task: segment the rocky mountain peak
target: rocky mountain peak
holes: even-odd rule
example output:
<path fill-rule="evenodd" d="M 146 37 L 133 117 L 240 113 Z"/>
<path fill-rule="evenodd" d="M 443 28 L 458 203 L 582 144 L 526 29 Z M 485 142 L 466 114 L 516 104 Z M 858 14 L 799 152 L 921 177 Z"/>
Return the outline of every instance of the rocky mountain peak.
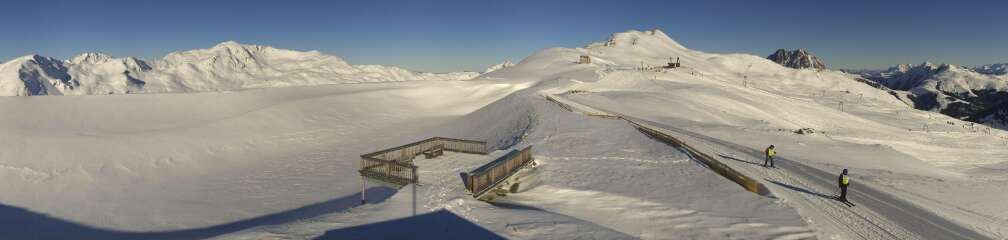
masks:
<path fill-rule="evenodd" d="M 798 69 L 812 68 L 815 69 L 825 69 L 826 65 L 820 60 L 805 49 L 788 50 L 784 49 L 779 49 L 769 56 L 767 58 L 777 63 L 787 67 Z"/>

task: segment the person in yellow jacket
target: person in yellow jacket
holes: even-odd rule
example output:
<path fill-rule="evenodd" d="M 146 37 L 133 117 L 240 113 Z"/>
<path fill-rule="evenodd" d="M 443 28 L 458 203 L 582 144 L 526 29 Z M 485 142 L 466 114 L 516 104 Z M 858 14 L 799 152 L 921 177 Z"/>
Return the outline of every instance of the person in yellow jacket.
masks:
<path fill-rule="evenodd" d="M 765 167 L 767 167 L 768 162 L 769 163 L 769 167 L 774 167 L 774 163 L 773 159 L 776 154 L 774 145 L 770 145 L 769 147 L 765 149 L 765 161 L 763 165 Z"/>
<path fill-rule="evenodd" d="M 847 169 L 843 169 L 842 174 L 839 176 L 838 181 L 840 192 L 839 200 L 843 202 L 848 202 L 847 198 L 846 197 L 847 189 L 850 183 L 850 179 L 848 175 L 848 171 Z"/>

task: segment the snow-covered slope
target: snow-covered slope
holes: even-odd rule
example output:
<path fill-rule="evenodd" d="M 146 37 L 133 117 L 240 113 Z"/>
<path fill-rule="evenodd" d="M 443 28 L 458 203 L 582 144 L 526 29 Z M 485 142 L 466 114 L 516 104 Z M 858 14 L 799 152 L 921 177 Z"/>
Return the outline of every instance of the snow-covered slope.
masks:
<path fill-rule="evenodd" d="M 352 65 L 340 58 L 315 51 L 303 52 L 256 45 L 247 45 L 229 41 L 210 48 L 170 53 L 162 59 L 146 61 L 131 57 L 116 58 L 100 53 L 85 53 L 66 61 L 35 55 L 21 57 L 0 65 L 0 96 L 51 95 L 76 95 L 218 91 L 267 87 L 316 85 L 325 84 L 416 80 L 467 80 L 480 75 L 475 72 L 432 73 L 418 72 L 390 66 L 370 65 Z"/>

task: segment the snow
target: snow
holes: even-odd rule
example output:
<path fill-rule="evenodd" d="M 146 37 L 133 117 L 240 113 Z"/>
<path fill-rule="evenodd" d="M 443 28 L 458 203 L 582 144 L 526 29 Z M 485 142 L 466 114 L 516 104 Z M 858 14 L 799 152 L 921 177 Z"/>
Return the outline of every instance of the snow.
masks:
<path fill-rule="evenodd" d="M 150 70 L 136 75 L 150 86 L 159 86 L 172 94 L 0 98 L 0 134 L 0 187 L 1 219 L 13 223 L 33 215 L 37 228 L 0 227 L 6 234 L 36 238 L 170 239 L 187 238 L 250 239 L 293 239 L 357 237 L 407 223 L 408 238 L 469 238 L 440 230 L 428 218 L 473 232 L 511 239 L 633 238 L 654 239 L 842 239 L 939 238 L 945 236 L 1008 237 L 1008 207 L 1000 202 L 1008 195 L 1006 132 L 994 129 L 991 136 L 960 127 L 963 121 L 911 108 L 895 96 L 852 79 L 853 75 L 830 70 L 790 69 L 753 54 L 709 54 L 686 48 L 658 30 L 622 32 L 582 48 L 548 48 L 511 66 L 497 68 L 469 81 L 390 81 L 395 74 L 372 75 L 351 72 L 342 81 L 375 83 L 284 87 L 312 82 L 286 73 L 301 71 L 343 71 L 346 63 L 336 57 L 225 42 L 211 49 L 177 53 L 149 63 Z M 394 190 L 369 181 L 368 204 L 357 206 L 362 181 L 356 171 L 360 154 L 435 136 L 482 140 L 498 151 L 488 156 L 452 153 L 433 159 L 415 158 L 421 183 Z M 520 174 L 522 190 L 492 202 L 477 201 L 467 194 L 457 173 L 474 169 L 508 149 L 532 146 L 537 167 Z M 753 194 L 717 174 L 678 149 L 648 137 L 622 120 L 588 115 L 621 115 L 673 135 L 770 187 L 771 198 Z M 71 76 L 99 76 L 89 79 L 74 77 L 84 89 L 121 69 L 143 69 L 142 61 L 123 61 L 94 54 L 69 61 L 91 64 L 89 70 L 70 63 Z M 843 168 L 851 169 L 853 209 L 831 200 L 834 174 Z M 47 65 L 48 58 L 29 57 L 0 66 L 0 73 Z M 781 168 L 763 169 L 758 151 L 771 143 L 777 146 Z M 176 90 L 159 85 L 177 74 L 216 80 L 183 84 Z M 670 58 L 679 57 L 684 67 L 641 72 L 637 66 L 664 66 Z M 548 95 L 577 108 L 572 113 L 545 99 Z M 66 90 L 57 87 L 50 93 L 77 93 L 100 90 Z M 263 75 L 285 80 L 284 84 L 260 81 Z M 592 64 L 576 64 L 580 55 L 591 55 Z M 801 128 L 812 128 L 815 134 L 795 134 Z M 351 66 L 363 72 L 380 66 Z"/>
<path fill-rule="evenodd" d="M 355 176 L 359 155 L 382 146 L 429 137 L 420 127 L 436 123 L 445 117 L 469 111 L 513 90 L 506 85 L 489 86 L 467 82 L 376 84 L 255 90 L 225 93 L 21 98 L 0 99 L 0 108 L 9 114 L 3 114 L 2 169 L 5 184 L 0 202 L 31 209 L 98 227 L 140 231 L 175 229 L 217 224 L 280 211 L 358 192 L 360 186 Z"/>

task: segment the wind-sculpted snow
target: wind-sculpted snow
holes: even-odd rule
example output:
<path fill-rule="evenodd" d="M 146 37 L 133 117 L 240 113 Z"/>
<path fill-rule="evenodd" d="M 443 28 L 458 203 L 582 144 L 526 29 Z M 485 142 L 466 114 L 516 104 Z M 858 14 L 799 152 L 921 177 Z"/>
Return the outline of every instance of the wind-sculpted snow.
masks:
<path fill-rule="evenodd" d="M 474 72 L 431 73 L 412 71 L 396 67 L 375 65 L 352 65 L 340 58 L 315 51 L 303 52 L 256 45 L 247 45 L 228 41 L 210 48 L 170 53 L 162 59 L 147 61 L 131 57 L 116 58 L 100 53 L 85 53 L 66 61 L 34 55 L 19 58 L 0 65 L 0 96 L 53 95 L 85 95 L 108 94 L 187 92 L 223 91 L 253 88 L 316 85 L 329 84 L 420 80 L 469 80 L 481 74 Z"/>

